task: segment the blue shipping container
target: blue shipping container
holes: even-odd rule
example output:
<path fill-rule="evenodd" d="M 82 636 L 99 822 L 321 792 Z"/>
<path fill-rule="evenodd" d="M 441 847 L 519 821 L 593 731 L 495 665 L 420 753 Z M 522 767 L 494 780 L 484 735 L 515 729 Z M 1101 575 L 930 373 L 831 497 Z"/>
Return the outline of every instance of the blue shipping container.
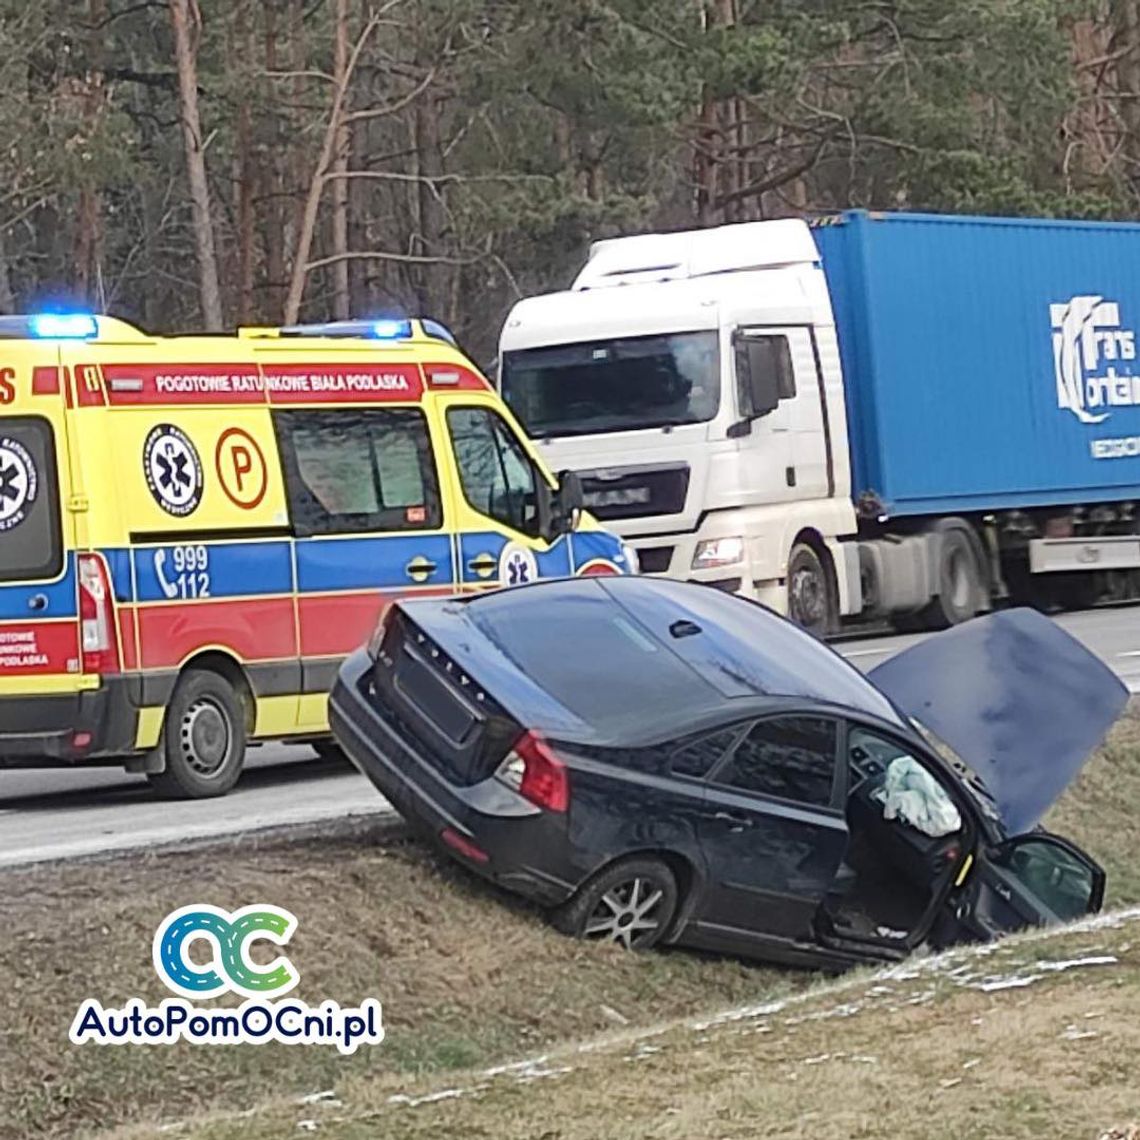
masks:
<path fill-rule="evenodd" d="M 1136 333 L 1140 326 L 1140 225 L 850 212 L 819 224 L 814 232 L 831 293 L 845 378 L 854 495 L 876 494 L 890 515 L 935 514 L 1140 498 L 1140 377 Z"/>

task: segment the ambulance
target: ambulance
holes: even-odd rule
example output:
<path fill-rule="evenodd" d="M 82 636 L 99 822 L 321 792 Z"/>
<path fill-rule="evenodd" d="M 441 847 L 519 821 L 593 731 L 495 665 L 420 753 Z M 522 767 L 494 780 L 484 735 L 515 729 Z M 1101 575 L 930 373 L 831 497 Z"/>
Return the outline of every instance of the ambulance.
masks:
<path fill-rule="evenodd" d="M 394 598 L 484 591 L 549 577 L 636 572 L 633 553 L 583 511 L 577 477 L 553 478 L 508 410 L 442 326 L 429 320 L 388 320 L 238 331 L 234 336 L 151 337 L 117 318 L 84 314 L 0 316 L 0 768 L 114 763 L 144 773 L 163 794 L 184 798 L 221 795 L 235 784 L 249 743 L 290 739 L 328 749 L 327 694 L 341 661 L 370 635 L 384 606 Z"/>

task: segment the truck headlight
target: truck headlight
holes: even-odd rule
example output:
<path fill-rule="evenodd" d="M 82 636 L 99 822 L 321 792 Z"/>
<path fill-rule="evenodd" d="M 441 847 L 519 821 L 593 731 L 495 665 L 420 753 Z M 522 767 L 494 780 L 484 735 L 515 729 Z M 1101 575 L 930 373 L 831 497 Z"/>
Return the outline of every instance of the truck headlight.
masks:
<path fill-rule="evenodd" d="M 623 543 L 621 548 L 628 574 L 635 575 L 640 573 L 640 566 L 638 553 L 631 545 Z"/>
<path fill-rule="evenodd" d="M 735 564 L 744 560 L 745 546 L 743 537 L 731 537 L 705 540 L 698 543 L 692 561 L 692 569 L 707 569 Z"/>

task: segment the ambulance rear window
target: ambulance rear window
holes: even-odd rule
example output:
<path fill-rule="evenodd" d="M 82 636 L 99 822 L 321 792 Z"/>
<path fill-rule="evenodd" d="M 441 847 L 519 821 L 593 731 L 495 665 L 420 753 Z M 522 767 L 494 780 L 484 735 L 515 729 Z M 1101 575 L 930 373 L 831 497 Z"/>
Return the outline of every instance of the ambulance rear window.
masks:
<path fill-rule="evenodd" d="M 54 438 L 50 424 L 40 417 L 0 417 L 0 582 L 54 578 L 62 571 L 63 560 Z"/>
<path fill-rule="evenodd" d="M 302 536 L 368 532 L 437 529 L 443 524 L 436 468 L 425 419 L 420 409 L 369 409 L 291 410 L 273 413 L 285 472 L 294 531 Z"/>

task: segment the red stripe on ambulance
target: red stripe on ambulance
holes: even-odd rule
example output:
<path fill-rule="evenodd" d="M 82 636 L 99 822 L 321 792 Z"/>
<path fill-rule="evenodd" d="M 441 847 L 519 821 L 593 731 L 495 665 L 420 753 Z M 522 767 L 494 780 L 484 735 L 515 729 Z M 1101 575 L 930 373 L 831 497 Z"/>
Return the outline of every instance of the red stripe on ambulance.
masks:
<path fill-rule="evenodd" d="M 79 669 L 78 629 L 76 619 L 68 620 L 0 623 L 0 676 L 78 673 Z"/>
<path fill-rule="evenodd" d="M 263 369 L 265 383 L 271 404 L 282 404 L 322 402 L 347 403 L 371 403 L 387 400 L 402 401 L 419 400 L 423 393 L 423 384 L 418 367 L 413 365 L 372 365 L 274 364 Z"/>
<path fill-rule="evenodd" d="M 295 659 L 294 605 L 291 595 L 265 599 L 245 598 L 234 600 L 146 605 L 138 606 L 138 625 L 141 650 L 141 667 L 145 669 L 178 667 L 193 654 L 215 647 L 229 650 L 243 661 Z"/>
<path fill-rule="evenodd" d="M 257 364 L 213 364 L 199 363 L 184 365 L 107 364 L 102 366 L 102 375 L 110 402 L 113 406 L 154 405 L 169 405 L 264 404 L 266 400 L 264 384 Z M 93 366 L 79 366 L 76 373 L 81 373 L 84 368 Z"/>
<path fill-rule="evenodd" d="M 448 596 L 455 592 L 450 586 L 410 591 L 382 591 L 370 590 L 365 592 L 298 597 L 301 657 L 323 657 L 346 656 L 365 644 L 375 628 L 381 612 L 386 605 L 403 598 L 414 598 Z"/>

